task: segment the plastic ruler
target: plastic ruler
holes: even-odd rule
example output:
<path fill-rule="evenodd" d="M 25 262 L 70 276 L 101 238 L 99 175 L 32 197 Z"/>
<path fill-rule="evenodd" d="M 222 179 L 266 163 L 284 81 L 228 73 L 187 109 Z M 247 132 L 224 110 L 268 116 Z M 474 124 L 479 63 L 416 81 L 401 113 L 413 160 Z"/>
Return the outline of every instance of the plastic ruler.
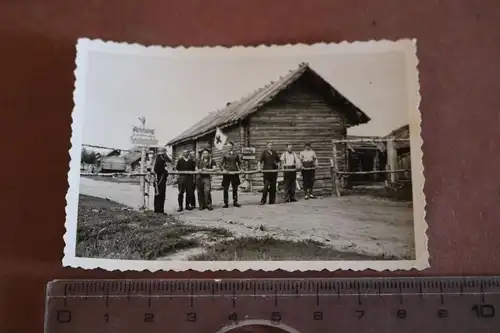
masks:
<path fill-rule="evenodd" d="M 57 280 L 49 283 L 47 287 L 45 329 L 46 333 L 130 332 L 161 333 L 284 332 L 296 333 L 355 332 L 420 332 L 473 333 L 500 332 L 500 277 L 449 277 L 445 278 L 405 278 L 291 279 L 233 279 L 213 280 L 195 279 L 173 280 L 167 279 L 147 280 Z"/>

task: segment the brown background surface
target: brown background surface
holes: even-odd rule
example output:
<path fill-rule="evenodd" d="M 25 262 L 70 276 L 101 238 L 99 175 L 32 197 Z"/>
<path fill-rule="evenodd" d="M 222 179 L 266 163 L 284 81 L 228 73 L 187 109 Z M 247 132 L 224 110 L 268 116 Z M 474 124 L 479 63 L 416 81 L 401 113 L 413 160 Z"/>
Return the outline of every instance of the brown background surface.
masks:
<path fill-rule="evenodd" d="M 244 45 L 328 42 L 380 39 L 417 38 L 421 89 L 422 132 L 426 183 L 428 234 L 432 268 L 419 273 L 402 271 L 401 275 L 491 275 L 500 273 L 500 179 L 497 174 L 500 169 L 500 6 L 495 0 L 428 0 L 412 1 L 390 0 L 299 1 L 239 0 L 208 1 L 196 0 L 168 1 L 100 0 L 0 0 L 0 104 L 2 117 L 0 146 L 3 156 L 1 166 L 2 182 L 0 248 L 0 332 L 36 332 L 42 330 L 45 286 L 49 280 L 59 278 L 270 277 L 369 276 L 390 275 L 376 272 L 296 273 L 233 272 L 213 273 L 149 273 L 90 271 L 62 267 L 65 195 L 68 187 L 67 180 L 75 50 L 76 38 L 83 37 L 161 45 Z"/>

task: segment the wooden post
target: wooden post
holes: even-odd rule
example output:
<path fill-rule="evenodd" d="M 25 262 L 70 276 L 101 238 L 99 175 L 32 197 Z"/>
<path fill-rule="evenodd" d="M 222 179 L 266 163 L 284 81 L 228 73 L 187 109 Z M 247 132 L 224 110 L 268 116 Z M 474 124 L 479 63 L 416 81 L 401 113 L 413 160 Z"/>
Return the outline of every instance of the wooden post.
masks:
<path fill-rule="evenodd" d="M 336 195 L 339 196 L 341 195 L 340 190 L 340 182 L 339 175 L 338 171 L 339 171 L 338 167 L 337 152 L 336 142 L 333 142 L 333 148 L 332 152 L 333 154 L 332 181 L 332 186 L 334 186 Z"/>
<path fill-rule="evenodd" d="M 332 184 L 332 196 L 336 194 L 335 177 L 334 167 L 334 163 L 333 159 L 334 158 L 330 159 L 330 172 Z"/>
<path fill-rule="evenodd" d="M 243 147 L 249 147 L 249 143 L 248 136 L 246 132 L 246 128 L 243 122 L 240 122 L 239 126 L 240 132 L 240 148 Z M 246 174 L 248 175 L 245 175 L 245 179 L 248 183 L 248 187 L 247 187 L 246 191 L 251 192 L 252 190 L 252 178 L 250 174 Z M 245 164 L 246 164 L 246 169 L 249 170 L 251 169 L 251 160 L 247 160 Z"/>
<path fill-rule="evenodd" d="M 397 153 L 395 143 L 395 141 L 390 138 L 388 139 L 387 140 L 387 162 L 388 170 L 391 171 L 397 170 L 398 166 L 397 165 Z M 389 183 L 395 183 L 397 180 L 397 173 L 393 172 L 389 172 L 391 173 L 388 173 L 388 177 Z"/>
<path fill-rule="evenodd" d="M 140 187 L 142 200 L 142 204 L 141 209 L 146 210 L 148 201 L 146 198 L 145 185 L 145 176 L 143 175 L 145 172 L 146 149 L 146 147 L 142 147 L 141 150 L 140 172 L 141 173 L 140 180 Z"/>
<path fill-rule="evenodd" d="M 375 154 L 373 164 L 373 170 L 375 171 L 379 171 L 379 164 L 380 156 L 378 148 L 375 152 Z M 381 174 L 375 173 L 374 173 L 373 177 L 376 182 L 379 178 L 379 175 Z"/>

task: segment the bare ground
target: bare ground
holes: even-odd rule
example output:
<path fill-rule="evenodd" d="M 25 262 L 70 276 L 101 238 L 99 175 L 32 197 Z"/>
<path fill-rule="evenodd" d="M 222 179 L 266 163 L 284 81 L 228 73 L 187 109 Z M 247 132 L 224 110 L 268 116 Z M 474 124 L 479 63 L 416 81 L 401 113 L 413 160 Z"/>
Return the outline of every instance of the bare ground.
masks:
<path fill-rule="evenodd" d="M 241 208 L 231 207 L 227 209 L 222 209 L 222 192 L 213 191 L 215 209 L 211 211 L 185 211 L 181 213 L 174 212 L 177 206 L 177 190 L 169 186 L 167 193 L 166 210 L 170 212 L 172 217 L 189 225 L 206 228 L 222 228 L 227 230 L 236 238 L 254 238 L 280 241 L 302 242 L 319 244 L 338 251 L 391 259 L 414 259 L 414 248 L 413 217 L 411 206 L 405 202 L 398 202 L 388 199 L 365 195 L 351 195 L 343 197 L 325 197 L 307 201 L 301 200 L 295 203 L 260 206 L 258 204 L 260 197 L 258 193 L 240 193 Z M 137 206 L 140 201 L 140 192 L 137 185 L 110 183 L 81 178 L 80 193 L 111 199 L 132 207 Z M 210 249 L 205 252 L 206 247 L 196 250 L 192 248 L 176 252 L 177 259 L 188 259 L 195 257 L 199 259 L 208 258 L 211 249 L 222 255 L 222 245 L 206 244 Z M 235 251 L 227 251 L 234 255 Z M 315 254 L 316 258 L 322 257 Z"/>
<path fill-rule="evenodd" d="M 118 259 L 153 260 L 343 260 L 365 260 L 384 259 L 348 252 L 341 252 L 323 244 L 311 240 L 293 241 L 278 240 L 268 236 L 258 237 L 236 237 L 226 229 L 220 228 L 193 226 L 182 222 L 170 215 L 158 215 L 150 213 L 141 213 L 113 201 L 80 194 L 76 252 L 78 257 Z"/>

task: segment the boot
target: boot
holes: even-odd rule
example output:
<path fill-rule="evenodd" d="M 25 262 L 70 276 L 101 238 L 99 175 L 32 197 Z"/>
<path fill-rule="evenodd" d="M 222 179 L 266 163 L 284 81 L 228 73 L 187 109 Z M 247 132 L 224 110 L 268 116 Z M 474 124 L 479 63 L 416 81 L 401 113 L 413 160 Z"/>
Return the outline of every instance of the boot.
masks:
<path fill-rule="evenodd" d="M 178 205 L 179 209 L 178 207 L 177 212 L 182 212 L 183 210 L 183 199 L 182 197 L 178 197 Z"/>

